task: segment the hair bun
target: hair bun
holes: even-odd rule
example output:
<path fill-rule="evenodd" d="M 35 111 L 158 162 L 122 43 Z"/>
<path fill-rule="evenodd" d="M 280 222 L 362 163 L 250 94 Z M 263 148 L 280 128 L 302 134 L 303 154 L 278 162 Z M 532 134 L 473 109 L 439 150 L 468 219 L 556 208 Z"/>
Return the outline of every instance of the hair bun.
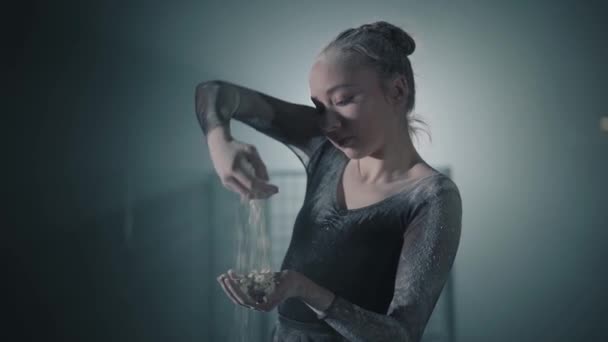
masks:
<path fill-rule="evenodd" d="M 404 51 L 406 55 L 410 55 L 414 52 L 415 48 L 415 42 L 411 36 L 402 30 L 398 28 L 394 28 L 390 30 L 391 34 L 391 39 Z"/>
<path fill-rule="evenodd" d="M 361 26 L 361 29 L 365 30 L 375 31 L 381 34 L 391 41 L 407 56 L 411 55 L 414 51 L 416 46 L 415 42 L 412 37 L 408 34 L 402 29 L 396 26 L 385 21 L 379 21 L 369 24 L 365 24 Z"/>

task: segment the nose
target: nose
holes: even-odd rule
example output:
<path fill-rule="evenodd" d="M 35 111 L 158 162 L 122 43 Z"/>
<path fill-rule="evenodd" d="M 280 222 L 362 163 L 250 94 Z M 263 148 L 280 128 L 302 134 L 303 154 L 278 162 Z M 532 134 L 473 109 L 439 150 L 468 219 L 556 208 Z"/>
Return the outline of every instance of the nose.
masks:
<path fill-rule="evenodd" d="M 322 119 L 321 120 L 321 128 L 326 134 L 334 131 L 341 127 L 342 125 L 340 118 L 337 114 L 331 111 L 326 111 L 326 112 Z"/>

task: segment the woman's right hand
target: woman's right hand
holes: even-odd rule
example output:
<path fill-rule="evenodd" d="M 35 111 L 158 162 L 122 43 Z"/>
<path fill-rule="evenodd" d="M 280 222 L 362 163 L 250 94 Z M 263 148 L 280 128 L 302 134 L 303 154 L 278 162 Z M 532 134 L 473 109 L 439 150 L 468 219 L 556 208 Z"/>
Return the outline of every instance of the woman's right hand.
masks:
<path fill-rule="evenodd" d="M 214 168 L 224 187 L 241 195 L 241 199 L 264 199 L 278 193 L 278 187 L 268 183 L 269 179 L 267 170 L 255 146 L 237 141 L 230 137 L 219 127 L 209 132 L 208 141 L 210 154 Z"/>

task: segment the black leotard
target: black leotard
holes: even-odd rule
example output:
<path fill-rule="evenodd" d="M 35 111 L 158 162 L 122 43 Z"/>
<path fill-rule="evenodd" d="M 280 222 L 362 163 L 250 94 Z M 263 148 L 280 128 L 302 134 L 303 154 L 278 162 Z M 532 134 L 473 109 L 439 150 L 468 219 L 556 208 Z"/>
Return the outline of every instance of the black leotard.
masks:
<path fill-rule="evenodd" d="M 283 143 L 297 155 L 306 169 L 307 181 L 305 200 L 295 222 L 292 238 L 281 268 L 298 271 L 337 296 L 322 318 L 299 299 L 291 297 L 279 305 L 278 310 L 281 319 L 275 341 L 301 340 L 316 341 L 419 341 L 448 276 L 458 248 L 461 231 L 462 205 L 459 189 L 451 179 L 436 170 L 433 174 L 412 182 L 402 191 L 372 205 L 350 210 L 339 206 L 336 194 L 348 157 L 320 133 L 311 122 L 316 119 L 312 111 L 279 112 L 257 118 L 253 113 L 236 114 L 234 118 Z M 263 98 L 276 108 L 287 107 L 278 99 L 262 94 Z M 307 326 L 329 333 L 306 332 Z M 207 118 L 198 116 L 204 125 Z"/>

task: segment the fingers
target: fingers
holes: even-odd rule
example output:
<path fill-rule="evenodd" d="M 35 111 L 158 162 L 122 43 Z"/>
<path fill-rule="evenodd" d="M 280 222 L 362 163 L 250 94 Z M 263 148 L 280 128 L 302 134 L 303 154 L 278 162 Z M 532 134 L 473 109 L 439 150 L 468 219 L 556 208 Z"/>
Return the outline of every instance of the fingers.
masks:
<path fill-rule="evenodd" d="M 258 152 L 256 148 L 252 148 L 250 152 L 251 152 L 251 156 L 248 159 L 251 163 L 255 171 L 255 174 L 260 177 L 265 181 L 269 181 L 269 176 L 266 167 L 263 162 L 261 157 Z"/>
<path fill-rule="evenodd" d="M 252 198 L 267 198 L 274 194 L 278 193 L 278 188 L 274 185 L 269 184 L 262 180 L 256 177 L 252 178 L 248 177 L 243 171 L 239 170 L 234 170 L 233 175 L 234 179 L 240 183 L 240 185 L 246 189 L 248 195 Z"/>
<path fill-rule="evenodd" d="M 279 192 L 278 186 L 268 183 L 269 179 L 268 171 L 255 147 L 251 145 L 246 145 L 234 159 L 234 163 L 226 174 L 221 175 L 220 177 L 225 187 L 241 195 L 241 199 L 265 199 Z"/>
<path fill-rule="evenodd" d="M 258 192 L 255 194 L 253 193 L 244 186 L 234 177 L 230 177 L 227 181 L 223 182 L 224 186 L 233 191 L 239 194 L 243 203 L 245 203 L 247 200 L 259 198 L 266 198 L 270 197 L 273 193 L 262 193 Z"/>
<path fill-rule="evenodd" d="M 236 282 L 242 278 L 244 277 L 236 273 L 231 269 L 230 268 L 227 272 L 228 277 L 229 277 L 234 281 Z"/>
<path fill-rule="evenodd" d="M 249 300 L 245 300 L 246 296 L 238 289 L 238 285 L 234 283 L 234 281 L 225 274 L 221 274 L 217 279 L 218 282 L 224 291 L 228 296 L 235 304 L 243 306 L 250 309 L 260 310 L 254 306 Z"/>
<path fill-rule="evenodd" d="M 229 177 L 224 183 L 225 186 L 231 190 L 241 195 L 241 199 L 249 199 L 250 197 L 250 193 L 238 180 L 233 177 Z"/>
<path fill-rule="evenodd" d="M 246 276 L 236 273 L 231 269 L 225 274 L 220 275 L 217 279 L 218 282 L 231 301 L 236 304 L 251 309 L 263 312 L 271 312 L 276 306 L 280 304 L 285 297 L 286 289 L 285 284 L 281 284 L 278 278 L 285 274 L 282 272 L 275 272 L 274 276 L 275 285 L 274 290 L 264 296 L 260 302 L 258 302 L 241 289 L 240 282 Z"/>
<path fill-rule="evenodd" d="M 256 310 L 263 312 L 269 312 L 276 308 L 279 304 L 279 302 L 275 300 L 271 301 L 265 298 L 264 296 L 264 302 L 255 305 L 257 306 Z"/>
<path fill-rule="evenodd" d="M 256 304 L 251 300 L 249 299 L 247 295 L 242 292 L 240 288 L 235 282 L 234 280 L 229 277 L 225 277 L 223 280 L 224 284 L 227 288 L 233 295 L 236 299 L 238 303 L 239 304 L 245 306 L 252 307 Z"/>
<path fill-rule="evenodd" d="M 239 304 L 234 295 L 229 291 L 224 283 L 224 278 L 227 276 L 224 274 L 220 274 L 222 275 L 218 276 L 217 280 L 221 287 L 227 295 L 235 304 Z"/>

